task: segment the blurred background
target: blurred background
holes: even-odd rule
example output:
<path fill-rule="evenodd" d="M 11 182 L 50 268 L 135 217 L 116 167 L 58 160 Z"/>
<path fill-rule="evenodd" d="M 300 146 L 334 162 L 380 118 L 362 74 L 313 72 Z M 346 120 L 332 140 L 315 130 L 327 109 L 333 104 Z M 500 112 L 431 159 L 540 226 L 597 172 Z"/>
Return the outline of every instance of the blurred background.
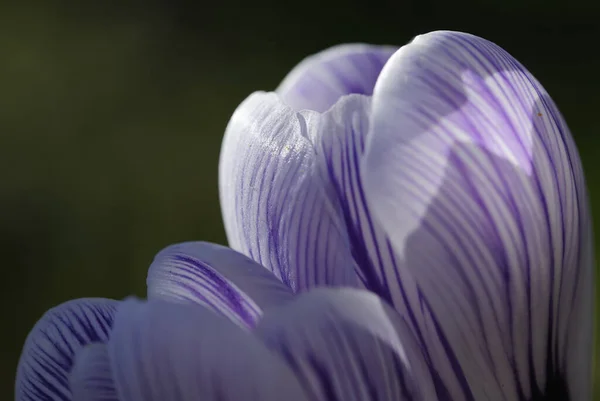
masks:
<path fill-rule="evenodd" d="M 0 255 L 2 259 L 2 312 L 6 326 L 1 330 L 0 399 L 12 399 L 16 364 L 27 332 L 48 308 L 72 298 L 92 296 L 122 298 L 132 293 L 144 297 L 146 271 L 156 251 L 173 242 L 201 239 L 225 244 L 217 193 L 217 164 L 222 133 L 233 110 L 252 90 L 273 90 L 289 69 L 307 55 L 342 42 L 403 44 L 419 33 L 439 29 L 463 30 L 483 36 L 499 44 L 525 64 L 547 88 L 566 118 L 578 143 L 587 175 L 598 230 L 600 226 L 600 83 L 600 51 L 600 3 L 590 0 L 408 0 L 304 0 L 300 2 L 223 0 L 205 5 L 195 1 L 55 1 L 0 2 Z"/>

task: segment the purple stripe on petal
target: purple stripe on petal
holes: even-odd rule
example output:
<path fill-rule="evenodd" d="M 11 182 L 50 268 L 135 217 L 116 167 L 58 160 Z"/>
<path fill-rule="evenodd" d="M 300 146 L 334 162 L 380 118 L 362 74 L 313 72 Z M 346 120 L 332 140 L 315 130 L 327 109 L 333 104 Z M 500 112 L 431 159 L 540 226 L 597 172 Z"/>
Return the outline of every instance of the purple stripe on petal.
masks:
<path fill-rule="evenodd" d="M 227 317 L 243 327 L 253 327 L 265 309 L 289 301 L 293 295 L 292 290 L 275 277 L 266 269 L 247 257 L 226 247 L 203 242 L 190 242 L 170 246 L 159 252 L 149 270 L 147 279 L 149 299 L 161 299 L 199 303 Z"/>
<path fill-rule="evenodd" d="M 27 338 L 18 364 L 15 388 L 15 399 L 19 401 L 57 400 L 68 401 L 72 399 L 69 384 L 69 375 L 75 354 L 87 344 L 103 342 L 108 339 L 114 313 L 118 302 L 113 300 L 89 298 L 70 301 L 49 310 L 36 324 Z"/>

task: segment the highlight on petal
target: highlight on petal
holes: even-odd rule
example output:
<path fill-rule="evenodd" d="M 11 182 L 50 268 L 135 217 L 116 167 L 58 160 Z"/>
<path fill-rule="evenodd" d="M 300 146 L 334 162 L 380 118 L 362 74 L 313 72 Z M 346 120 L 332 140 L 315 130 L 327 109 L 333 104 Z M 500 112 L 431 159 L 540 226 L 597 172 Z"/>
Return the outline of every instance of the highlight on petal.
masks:
<path fill-rule="evenodd" d="M 281 358 L 271 352 L 249 332 L 241 329 L 226 319 L 204 308 L 188 304 L 179 304 L 157 301 L 142 302 L 128 299 L 119 308 L 108 346 L 108 354 L 111 362 L 112 372 L 120 401 L 165 401 L 210 400 L 229 401 L 247 400 L 264 401 L 307 401 L 306 395 L 291 370 Z"/>
<path fill-rule="evenodd" d="M 69 380 L 73 401 L 120 401 L 117 395 L 117 391 L 115 385 L 112 375 L 112 370 L 106 344 L 102 343 L 95 343 L 86 346 L 77 353 Z"/>
<path fill-rule="evenodd" d="M 392 56 L 381 73 L 373 94 L 371 124 L 361 171 L 368 207 L 389 239 L 396 256 L 396 265 L 384 268 L 382 280 L 398 310 L 410 318 L 411 326 L 424 343 L 434 366 L 454 400 L 503 399 L 539 399 L 543 394 L 579 400 L 590 399 L 592 328 L 593 251 L 591 244 L 591 223 L 582 168 L 573 139 L 559 111 L 541 85 L 522 65 L 495 44 L 471 35 L 454 32 L 435 32 L 420 36 Z"/>
<path fill-rule="evenodd" d="M 389 46 L 378 46 L 363 44 L 346 44 L 332 47 L 307 58 L 297 65 L 286 77 L 276 91 L 285 103 L 296 110 L 301 110 L 305 109 L 323 112 L 331 107 L 343 96 L 350 94 L 356 94 L 371 95 L 377 79 L 381 70 L 392 54 L 397 51 L 397 47 Z"/>
<path fill-rule="evenodd" d="M 317 289 L 299 296 L 293 303 L 267 313 L 256 329 L 256 333 L 270 348 L 283 356 L 294 371 L 312 400 L 329 401 L 386 401 L 391 400 L 406 401 L 410 400 L 435 401 L 437 397 L 429 369 L 420 346 L 405 323 L 395 311 L 371 292 L 352 289 Z"/>
<path fill-rule="evenodd" d="M 110 299 L 90 298 L 69 301 L 49 310 L 36 324 L 27 338 L 18 364 L 15 388 L 15 397 L 16 401 L 61 400 L 71 400 L 71 391 L 69 385 L 69 373 L 73 364 L 73 359 L 76 353 L 87 344 L 105 342 L 108 338 L 114 313 L 118 302 Z"/>
<path fill-rule="evenodd" d="M 149 269 L 147 280 L 149 299 L 161 299 L 173 301 L 193 302 L 207 307 L 223 315 L 243 327 L 253 327 L 266 308 L 285 303 L 293 297 L 292 289 L 285 285 L 266 269 L 247 257 L 227 247 L 204 242 L 189 242 L 169 246 L 158 253 Z"/>
<path fill-rule="evenodd" d="M 280 279 L 295 290 L 322 284 L 356 286 L 355 264 L 349 249 L 349 240 L 341 218 L 331 185 L 324 180 L 315 159 L 315 152 L 311 137 L 319 123 L 319 114 L 308 112 L 297 113 L 282 103 L 276 94 L 254 93 L 240 105 L 229 122 L 222 147 L 219 170 L 219 189 L 225 227 L 230 246 L 268 268 Z"/>

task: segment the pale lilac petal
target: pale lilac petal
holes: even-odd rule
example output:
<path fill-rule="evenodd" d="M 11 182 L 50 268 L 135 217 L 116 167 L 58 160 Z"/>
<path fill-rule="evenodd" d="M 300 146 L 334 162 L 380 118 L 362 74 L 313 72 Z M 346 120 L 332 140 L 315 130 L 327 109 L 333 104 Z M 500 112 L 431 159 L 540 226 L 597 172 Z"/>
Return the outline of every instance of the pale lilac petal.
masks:
<path fill-rule="evenodd" d="M 328 285 L 356 285 L 355 264 L 349 249 L 349 240 L 339 213 L 339 206 L 334 197 L 334 190 L 328 182 L 324 181 L 314 155 L 315 150 L 310 136 L 318 125 L 320 116 L 310 112 L 297 113 L 281 102 L 276 94 L 257 93 L 252 95 L 239 106 L 228 125 L 222 148 L 219 171 L 220 198 L 229 245 L 269 269 L 280 279 L 295 290 L 321 284 Z"/>
<path fill-rule="evenodd" d="M 71 373 L 69 382 L 71 388 L 73 401 L 119 401 L 113 377 L 107 346 L 103 343 L 95 343 L 86 346 L 77 353 Z"/>
<path fill-rule="evenodd" d="M 371 292 L 351 289 L 318 289 L 299 296 L 297 300 L 266 315 L 256 328 L 256 333 L 270 348 L 284 357 L 308 392 L 311 400 L 320 401 L 417 401 L 435 401 L 437 397 L 430 372 L 419 345 L 405 323 L 393 309 Z"/>
<path fill-rule="evenodd" d="M 343 95 L 355 94 L 371 95 L 377 79 L 381 70 L 389 58 L 398 48 L 390 46 L 378 46 L 363 44 L 345 44 L 330 48 L 307 58 L 297 65 L 285 78 L 277 90 L 284 102 L 288 105 L 297 110 L 307 109 L 322 112 L 326 111 L 338 101 Z"/>
<path fill-rule="evenodd" d="M 49 310 L 36 324 L 27 338 L 18 364 L 15 388 L 15 399 L 19 401 L 58 400 L 62 401 L 71 400 L 71 391 L 69 385 L 69 375 L 75 354 L 85 345 L 98 342 L 105 342 L 108 338 L 117 301 L 106 299 L 99 299 L 90 298 L 69 301 Z"/>
<path fill-rule="evenodd" d="M 149 299 L 160 299 L 179 302 L 193 302 L 207 307 L 228 318 L 243 327 L 253 327 L 265 309 L 285 303 L 293 297 L 292 289 L 284 284 L 265 268 L 247 257 L 227 247 L 204 242 L 189 242 L 169 246 L 158 253 L 149 269 L 147 280 Z"/>
<path fill-rule="evenodd" d="M 593 267 L 590 218 L 583 174 L 576 148 L 565 122 L 547 93 L 525 68 L 499 47 L 475 36 L 452 32 L 436 32 L 421 36 L 395 54 L 384 68 L 374 90 L 370 131 L 361 170 L 368 206 L 389 238 L 397 257 L 395 267 L 383 269 L 386 287 L 399 311 L 415 316 L 410 321 L 416 333 L 427 344 L 429 356 L 454 400 L 505 399 L 536 399 L 544 394 L 581 401 L 590 399 Z"/>
<path fill-rule="evenodd" d="M 241 329 L 226 319 L 204 308 L 188 304 L 180 304 L 157 301 L 140 302 L 135 300 L 128 300 L 121 305 L 115 318 L 115 323 L 108 346 L 108 352 L 112 373 L 120 401 L 186 401 L 190 400 L 217 401 L 308 401 L 300 384 L 284 361 L 269 350 L 249 332 Z"/>

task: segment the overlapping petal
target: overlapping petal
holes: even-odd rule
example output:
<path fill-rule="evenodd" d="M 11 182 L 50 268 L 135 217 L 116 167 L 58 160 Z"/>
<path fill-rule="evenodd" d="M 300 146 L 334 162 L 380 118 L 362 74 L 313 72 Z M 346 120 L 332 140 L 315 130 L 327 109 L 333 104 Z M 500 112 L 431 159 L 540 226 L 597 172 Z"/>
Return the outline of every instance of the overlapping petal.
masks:
<path fill-rule="evenodd" d="M 338 211 L 338 206 L 332 186 L 323 179 L 314 157 L 315 150 L 310 136 L 318 122 L 319 115 L 311 112 L 296 112 L 282 103 L 276 94 L 255 93 L 239 106 L 228 125 L 222 148 L 219 171 L 220 198 L 229 245 L 234 249 L 250 257 L 270 270 L 285 283 L 295 289 L 321 284 L 357 286 L 354 262 L 349 251 L 349 240 Z"/>
<path fill-rule="evenodd" d="M 302 61 L 288 74 L 276 91 L 285 103 L 296 110 L 308 109 L 323 113 L 336 103 L 338 99 L 345 95 L 352 94 L 358 94 L 371 95 L 377 79 L 381 70 L 387 61 L 398 48 L 391 46 L 377 46 L 362 44 L 346 44 L 333 47 L 311 56 Z"/>
<path fill-rule="evenodd" d="M 249 332 L 241 329 L 223 317 L 197 305 L 172 303 L 157 301 L 142 302 L 129 299 L 121 305 L 116 316 L 111 338 L 107 346 L 114 381 L 120 401 L 173 401 L 210 400 L 228 401 L 248 400 L 265 401 L 273 400 L 308 401 L 307 397 L 293 373 L 283 360 L 269 350 Z"/>
<path fill-rule="evenodd" d="M 349 251 L 357 264 L 356 271 L 362 284 L 389 302 L 394 302 L 387 280 L 397 281 L 398 277 L 388 277 L 386 272 L 396 272 L 396 261 L 394 252 L 387 237 L 367 206 L 366 195 L 360 171 L 361 162 L 370 125 L 371 98 L 360 95 L 351 95 L 340 99 L 337 104 L 320 117 L 320 124 L 315 126 L 313 135 L 315 146 L 315 162 L 323 179 L 331 185 L 338 207 L 335 211 L 343 221 L 349 240 Z"/>
<path fill-rule="evenodd" d="M 116 307 L 118 302 L 113 300 L 89 298 L 70 301 L 49 310 L 35 325 L 26 340 L 18 366 L 15 388 L 15 400 L 20 401 L 57 400 L 63 401 L 71 399 L 71 391 L 69 385 L 69 375 L 75 355 L 85 345 L 98 342 L 105 342 L 108 338 Z"/>
<path fill-rule="evenodd" d="M 193 302 L 210 308 L 223 315 L 243 327 L 253 327 L 265 309 L 285 303 L 293 297 L 292 289 L 284 284 L 266 269 L 247 257 L 226 247 L 204 242 L 189 242 L 169 246 L 158 253 L 149 269 L 147 280 L 149 299 L 160 299 L 179 302 Z"/>
<path fill-rule="evenodd" d="M 531 399 L 542 394 L 567 395 L 576 400 L 590 399 L 592 258 L 589 214 L 584 179 L 577 151 L 565 122 L 545 90 L 524 67 L 496 45 L 471 35 L 451 32 L 436 32 L 421 36 L 395 54 L 385 66 L 374 90 L 370 130 L 361 170 L 368 206 L 389 238 L 398 259 L 394 269 L 384 269 L 389 290 L 397 307 L 419 312 L 413 324 L 427 344 L 432 361 L 455 399 Z M 405 277 L 415 282 L 414 291 L 407 294 Z"/>
<path fill-rule="evenodd" d="M 390 400 L 407 401 L 412 400 L 433 401 L 437 399 L 432 379 L 420 347 L 405 323 L 395 311 L 372 292 L 350 289 L 320 289 L 301 295 L 293 302 L 266 315 L 256 328 L 256 333 L 271 349 L 276 351 L 284 357 L 308 392 L 312 401 L 386 401 Z"/>
<path fill-rule="evenodd" d="M 288 75 L 277 90 L 278 95 L 259 93 L 252 95 L 237 108 L 228 125 L 222 148 L 219 173 L 221 203 L 229 245 L 259 262 L 295 289 L 301 289 L 317 285 L 362 285 L 355 274 L 358 268 L 352 255 L 351 239 L 345 229 L 344 216 L 335 188 L 329 179 L 323 179 L 323 166 L 315 156 L 321 146 L 314 141 L 319 134 L 321 125 L 328 122 L 318 113 L 329 109 L 339 97 L 352 94 L 370 95 L 382 67 L 396 49 L 390 46 L 377 46 L 350 44 L 331 48 L 304 60 Z"/>

